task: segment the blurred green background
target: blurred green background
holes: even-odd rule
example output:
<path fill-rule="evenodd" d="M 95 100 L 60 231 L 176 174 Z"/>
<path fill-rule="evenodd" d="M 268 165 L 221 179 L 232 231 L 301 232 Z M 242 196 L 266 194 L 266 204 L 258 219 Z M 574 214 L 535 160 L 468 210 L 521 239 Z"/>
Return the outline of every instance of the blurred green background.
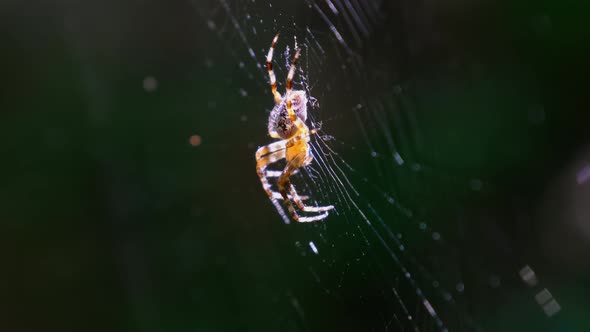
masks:
<path fill-rule="evenodd" d="M 322 225 L 284 225 L 262 191 L 254 169 L 254 150 L 269 141 L 265 121 L 272 102 L 264 75 L 259 75 L 222 6 L 241 21 L 246 13 L 271 22 L 274 15 L 300 24 L 294 28 L 276 22 L 247 39 L 260 56 L 277 29 L 292 35 L 310 25 L 326 47 L 334 44 L 328 27 L 305 1 L 273 5 L 240 1 L 168 1 L 79 2 L 9 1 L 0 4 L 2 144 L 0 211 L 2 246 L 2 331 L 308 331 L 331 330 L 381 331 L 411 329 L 411 322 L 388 326 L 392 313 L 403 314 L 390 286 L 404 283 L 401 269 L 389 259 L 354 207 L 342 207 Z M 431 282 L 421 265 L 453 289 L 458 279 L 467 286 L 454 304 L 437 297 L 438 292 L 425 286 L 424 290 L 451 331 L 584 331 L 590 327 L 586 314 L 590 289 L 588 189 L 581 172 L 590 161 L 590 114 L 587 110 L 588 5 L 575 1 L 450 3 L 378 1 L 381 19 L 362 45 L 352 45 L 366 71 L 366 82 L 339 68 L 346 63 L 329 48 L 325 67 L 305 67 L 317 71 L 315 94 L 325 106 L 316 118 L 336 141 L 337 152 L 356 170 L 347 174 L 358 191 L 360 211 L 370 215 L 369 203 L 386 225 L 375 234 L 386 234 L 387 227 L 402 235 L 412 256 L 401 256 L 421 286 Z M 525 265 L 531 265 L 563 309 L 548 319 L 517 272 Z M 383 202 L 381 193 L 363 182 L 363 177 L 390 193 L 446 237 L 444 246 L 424 237 L 412 219 Z M 418 330 L 438 331 L 408 286 L 399 285 L 400 296 L 417 316 Z M 390 153 L 389 135 L 408 162 L 408 168 L 393 168 L 391 158 L 370 158 L 371 147 L 381 155 Z M 364 136 L 353 110 L 356 103 L 391 107 L 360 116 L 370 134 Z M 225 30 L 211 31 L 207 14 L 226 22 Z M 305 247 L 310 240 L 325 244 L 316 257 Z M 489 289 L 490 272 L 502 277 L 500 289 Z M 419 175 L 409 168 L 412 163 L 423 166 Z M 353 235 L 365 234 L 368 244 Z M 242 57 L 248 69 L 239 68 Z M 380 122 L 392 125 L 377 129 Z"/>

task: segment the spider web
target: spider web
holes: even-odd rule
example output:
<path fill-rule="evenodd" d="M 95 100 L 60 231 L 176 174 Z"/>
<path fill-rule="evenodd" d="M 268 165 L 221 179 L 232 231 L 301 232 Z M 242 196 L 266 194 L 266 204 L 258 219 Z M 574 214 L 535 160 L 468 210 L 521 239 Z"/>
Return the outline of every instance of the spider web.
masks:
<path fill-rule="evenodd" d="M 296 254 L 299 277 L 288 281 L 287 301 L 301 330 L 317 330 L 327 326 L 372 331 L 431 331 L 495 329 L 503 324 L 493 321 L 507 311 L 501 305 L 513 301 L 524 303 L 519 319 L 537 326 L 560 311 L 559 305 L 518 250 L 516 243 L 491 222 L 480 219 L 469 203 L 477 205 L 496 190 L 496 182 L 485 167 L 454 167 L 452 152 L 432 132 L 452 136 L 435 124 L 446 115 L 432 110 L 437 108 L 436 101 L 447 102 L 441 95 L 430 95 L 431 102 L 425 101 L 425 91 L 437 85 L 436 76 L 408 71 L 412 55 L 419 53 L 426 34 L 437 34 L 427 27 L 410 24 L 419 12 L 422 19 L 429 16 L 427 5 L 403 6 L 401 2 L 344 0 L 269 2 L 213 0 L 193 2 L 195 11 L 203 23 L 231 55 L 248 85 L 234 85 L 231 93 L 261 102 L 245 111 L 253 129 L 261 134 L 253 137 L 249 147 L 253 151 L 271 140 L 265 135 L 266 117 L 273 105 L 264 60 L 273 36 L 280 31 L 281 36 L 275 50 L 274 65 L 279 91 L 284 92 L 284 83 L 296 41 L 303 51 L 295 79 L 295 89 L 304 89 L 310 99 L 308 126 L 319 129 L 312 139 L 313 163 L 292 178 L 300 195 L 309 195 L 312 205 L 336 205 L 327 220 L 309 224 L 292 224 L 290 247 Z M 275 222 L 290 222 L 278 205 Z M 534 103 L 534 97 L 526 97 L 526 103 Z M 278 163 L 271 169 L 281 169 L 284 164 Z M 259 111 L 263 104 L 267 112 Z"/>

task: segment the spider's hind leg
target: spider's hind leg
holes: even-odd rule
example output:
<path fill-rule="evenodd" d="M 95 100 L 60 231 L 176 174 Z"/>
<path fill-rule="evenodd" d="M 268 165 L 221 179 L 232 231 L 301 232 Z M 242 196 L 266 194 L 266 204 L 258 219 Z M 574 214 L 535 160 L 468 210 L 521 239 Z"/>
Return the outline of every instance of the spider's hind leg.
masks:
<path fill-rule="evenodd" d="M 283 172 L 279 178 L 278 183 L 279 191 L 282 196 L 287 207 L 294 220 L 301 222 L 308 222 L 317 221 L 326 218 L 328 215 L 328 211 L 335 207 L 331 205 L 317 207 L 305 205 L 293 186 L 290 181 L 290 177 L 294 172 L 297 169 L 303 166 L 306 161 L 308 161 L 311 156 L 302 154 L 288 162 Z M 300 217 L 294 207 L 293 201 L 301 211 L 308 212 L 324 212 L 319 215 Z M 287 190 L 290 192 L 288 196 Z"/>
<path fill-rule="evenodd" d="M 257 173 L 262 184 L 263 188 L 271 200 L 273 199 L 273 194 L 270 183 L 268 181 L 267 177 L 268 177 L 266 169 L 269 165 L 278 161 L 285 158 L 285 151 L 286 153 L 285 145 L 286 141 L 282 140 L 282 141 L 275 142 L 265 146 L 260 147 L 256 152 L 255 156 L 257 165 L 256 166 Z"/>

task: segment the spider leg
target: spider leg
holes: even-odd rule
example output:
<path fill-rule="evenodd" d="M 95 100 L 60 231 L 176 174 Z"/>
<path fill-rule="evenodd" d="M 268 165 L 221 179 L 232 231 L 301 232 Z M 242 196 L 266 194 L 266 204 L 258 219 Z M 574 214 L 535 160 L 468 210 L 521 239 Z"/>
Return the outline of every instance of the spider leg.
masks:
<path fill-rule="evenodd" d="M 271 170 L 267 170 L 265 173 L 266 178 L 278 178 L 282 175 L 282 171 Z M 293 196 L 293 194 L 288 195 L 288 198 L 292 200 L 297 199 L 301 201 L 309 200 L 309 196 L 303 195 L 298 195 L 296 192 Z M 283 200 L 283 196 L 278 192 L 276 192 L 271 190 L 272 196 L 272 198 L 276 199 Z M 292 173 L 293 175 L 298 173 L 298 169 Z"/>
<path fill-rule="evenodd" d="M 280 193 L 270 190 L 271 186 L 267 178 L 275 177 L 279 178 L 283 171 L 266 170 L 267 166 L 284 158 L 286 153 L 285 146 L 286 140 L 282 140 L 259 148 L 256 153 L 257 165 L 257 172 L 263 187 L 270 199 L 283 199 L 283 197 Z M 309 196 L 298 196 L 300 200 L 307 200 Z M 292 195 L 287 196 L 291 199 Z M 298 170 L 292 173 L 296 174 Z"/>
<path fill-rule="evenodd" d="M 270 146 L 277 143 L 281 143 L 282 142 L 277 142 L 272 144 L 259 148 L 256 154 L 257 158 L 257 164 L 256 169 L 264 190 L 268 195 L 271 202 L 275 207 L 275 208 L 286 224 L 290 224 L 290 220 L 283 209 L 283 208 L 279 203 L 277 197 L 281 195 L 275 192 L 274 192 L 269 188 L 271 187 L 267 179 L 266 172 L 266 167 L 270 164 L 284 158 L 285 154 L 285 149 L 275 151 L 268 153 Z M 259 157 L 259 155 L 264 155 L 263 157 Z M 282 144 L 278 144 L 279 147 Z"/>
<path fill-rule="evenodd" d="M 266 171 L 266 177 L 271 178 L 275 178 L 273 177 L 279 178 L 282 173 L 282 171 L 274 170 L 270 170 Z M 296 169 L 292 174 L 294 175 L 299 173 L 299 169 Z M 304 197 L 302 196 L 301 196 L 299 197 Z"/>
<path fill-rule="evenodd" d="M 269 133 L 268 131 L 270 137 L 273 138 L 281 138 L 281 137 L 276 131 L 272 130 L 269 129 Z"/>
<path fill-rule="evenodd" d="M 300 154 L 290 161 L 287 164 L 283 172 L 279 178 L 278 183 L 279 191 L 282 196 L 289 211 L 295 221 L 302 222 L 308 222 L 317 221 L 325 218 L 329 215 L 327 211 L 335 208 L 332 205 L 328 206 L 318 207 L 306 206 L 302 201 L 290 181 L 290 177 L 296 169 L 304 165 L 308 158 L 305 154 Z M 314 216 L 308 216 L 302 217 L 298 215 L 293 205 L 294 201 L 299 209 L 305 212 L 324 212 Z M 287 189 L 291 195 L 292 200 L 288 198 Z"/>
<path fill-rule="evenodd" d="M 276 77 L 273 70 L 272 61 L 275 46 L 279 37 L 278 33 L 274 38 L 266 58 L 266 65 L 268 72 L 270 80 L 271 88 L 276 104 L 279 104 L 281 101 L 281 96 L 279 92 L 277 90 L 276 81 Z"/>
<path fill-rule="evenodd" d="M 261 147 L 256 151 L 255 156 L 256 160 L 258 161 L 262 157 L 269 154 L 276 152 L 280 150 L 285 150 L 286 146 L 287 140 L 281 140 Z"/>
<path fill-rule="evenodd" d="M 283 140 L 261 147 L 257 150 L 256 155 L 257 167 L 256 165 L 257 172 L 263 187 L 269 198 L 273 199 L 273 195 L 270 184 L 268 181 L 266 173 L 266 167 L 270 164 L 274 163 L 284 158 L 285 158 L 286 149 L 285 147 L 286 141 Z"/>
<path fill-rule="evenodd" d="M 259 166 L 257 166 L 257 171 L 263 187 L 265 191 L 271 200 L 274 199 L 283 200 L 283 196 L 278 192 L 272 190 L 271 185 L 268 181 L 268 178 L 278 178 L 282 175 L 282 171 L 266 170 L 267 166 L 279 160 L 284 158 L 284 151 L 280 151 L 264 157 L 259 160 Z M 295 197 L 293 194 L 288 195 L 288 199 L 295 199 L 298 201 L 303 201 L 309 199 L 309 196 L 301 196 L 295 193 Z"/>
<path fill-rule="evenodd" d="M 283 199 L 282 195 L 278 192 L 272 191 L 272 198 L 278 200 L 283 200 Z M 309 196 L 298 196 L 300 200 L 304 201 L 309 199 Z M 290 194 L 288 197 L 289 199 L 293 199 L 293 198 Z"/>
<path fill-rule="evenodd" d="M 297 127 L 300 133 L 305 133 L 309 130 L 305 124 L 295 113 L 292 107 L 291 95 L 292 87 L 292 82 L 295 72 L 296 68 L 296 64 L 300 56 L 300 50 L 298 49 L 295 55 L 291 66 L 289 70 L 286 82 L 286 105 L 288 113 L 290 118 Z"/>

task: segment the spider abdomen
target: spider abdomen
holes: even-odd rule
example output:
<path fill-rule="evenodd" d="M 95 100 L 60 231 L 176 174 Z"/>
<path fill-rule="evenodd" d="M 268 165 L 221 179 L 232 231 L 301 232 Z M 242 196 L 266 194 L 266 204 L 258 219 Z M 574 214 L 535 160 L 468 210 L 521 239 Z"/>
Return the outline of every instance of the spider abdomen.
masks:
<path fill-rule="evenodd" d="M 289 116 L 286 105 L 286 99 L 282 98 L 281 103 L 274 107 L 269 116 L 268 127 L 269 131 L 275 131 L 281 138 L 286 139 L 293 137 L 297 132 L 297 127 Z M 291 91 L 291 102 L 292 108 L 298 118 L 305 122 L 307 118 L 307 99 L 305 91 L 297 90 Z"/>

